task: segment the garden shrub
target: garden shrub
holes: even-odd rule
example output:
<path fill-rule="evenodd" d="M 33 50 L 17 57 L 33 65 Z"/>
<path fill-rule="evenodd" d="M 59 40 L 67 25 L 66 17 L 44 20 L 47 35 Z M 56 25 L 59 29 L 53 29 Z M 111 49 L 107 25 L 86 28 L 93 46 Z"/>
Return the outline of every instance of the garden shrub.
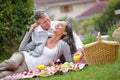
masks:
<path fill-rule="evenodd" d="M 83 44 L 86 44 L 94 42 L 98 39 L 97 38 L 93 33 L 92 35 L 91 33 L 84 36 Z"/>
<path fill-rule="evenodd" d="M 119 26 L 115 25 L 113 27 L 108 30 L 108 36 L 109 34 L 108 39 L 109 40 L 114 40 L 112 37 L 112 35 L 114 31 L 114 30 Z"/>
<path fill-rule="evenodd" d="M 33 12 L 32 14 L 33 10 L 33 0 L 0 0 L 0 53 L 1 51 L 0 56 L 3 55 L 1 56 L 6 55 L 11 55 L 11 53 L 15 52 L 16 49 L 17 51 L 19 44 L 20 46 L 20 44 L 22 37 L 25 33 L 25 32 L 28 28 L 28 26 L 32 18 Z"/>

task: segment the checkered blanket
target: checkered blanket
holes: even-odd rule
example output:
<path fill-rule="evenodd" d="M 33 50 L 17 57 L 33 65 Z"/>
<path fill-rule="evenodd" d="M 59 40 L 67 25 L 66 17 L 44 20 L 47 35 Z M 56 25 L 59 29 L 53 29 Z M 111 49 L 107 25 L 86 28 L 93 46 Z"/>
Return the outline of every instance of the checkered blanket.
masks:
<path fill-rule="evenodd" d="M 66 73 L 70 70 L 80 70 L 84 68 L 85 67 L 85 63 L 77 63 L 75 64 L 74 64 L 68 68 L 64 69 L 58 68 L 53 68 L 49 66 L 47 66 L 47 70 L 41 70 L 35 69 L 27 71 L 21 72 L 20 73 L 7 75 L 7 76 L 1 79 L 0 80 L 14 80 L 26 78 L 32 78 L 38 76 L 51 76 L 56 74 L 57 73 L 62 73 L 62 74 Z"/>

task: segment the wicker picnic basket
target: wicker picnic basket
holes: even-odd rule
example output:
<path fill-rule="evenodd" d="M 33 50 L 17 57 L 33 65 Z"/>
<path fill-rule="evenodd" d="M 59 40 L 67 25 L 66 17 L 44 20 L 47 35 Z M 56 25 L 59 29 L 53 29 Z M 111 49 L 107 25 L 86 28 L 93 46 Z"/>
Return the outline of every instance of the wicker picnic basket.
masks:
<path fill-rule="evenodd" d="M 99 31 L 98 36 L 98 41 L 88 44 L 84 45 L 82 51 L 83 49 L 83 51 L 85 58 L 87 64 L 99 64 L 109 62 L 113 62 L 117 60 L 118 58 L 119 43 L 118 41 L 108 41 L 102 40 L 100 33 Z"/>

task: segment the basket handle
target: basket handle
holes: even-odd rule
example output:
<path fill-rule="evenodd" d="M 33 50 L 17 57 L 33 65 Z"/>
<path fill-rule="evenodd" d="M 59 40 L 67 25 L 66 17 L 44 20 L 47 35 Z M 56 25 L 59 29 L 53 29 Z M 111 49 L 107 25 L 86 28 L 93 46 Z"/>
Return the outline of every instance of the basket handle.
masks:
<path fill-rule="evenodd" d="M 102 40 L 100 32 L 98 32 L 98 41 L 102 41 Z"/>

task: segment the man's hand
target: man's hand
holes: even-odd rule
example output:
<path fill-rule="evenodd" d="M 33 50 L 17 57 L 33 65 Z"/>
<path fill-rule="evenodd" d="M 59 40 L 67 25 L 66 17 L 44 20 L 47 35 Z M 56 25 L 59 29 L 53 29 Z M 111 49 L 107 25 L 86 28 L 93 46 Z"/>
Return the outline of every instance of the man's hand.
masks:
<path fill-rule="evenodd" d="M 32 24 L 29 30 L 29 33 L 32 33 L 37 26 L 38 28 L 39 24 L 37 23 L 33 23 L 35 24 Z"/>
<path fill-rule="evenodd" d="M 50 60 L 50 62 L 51 66 L 55 66 L 54 62 L 52 61 L 54 60 Z"/>

